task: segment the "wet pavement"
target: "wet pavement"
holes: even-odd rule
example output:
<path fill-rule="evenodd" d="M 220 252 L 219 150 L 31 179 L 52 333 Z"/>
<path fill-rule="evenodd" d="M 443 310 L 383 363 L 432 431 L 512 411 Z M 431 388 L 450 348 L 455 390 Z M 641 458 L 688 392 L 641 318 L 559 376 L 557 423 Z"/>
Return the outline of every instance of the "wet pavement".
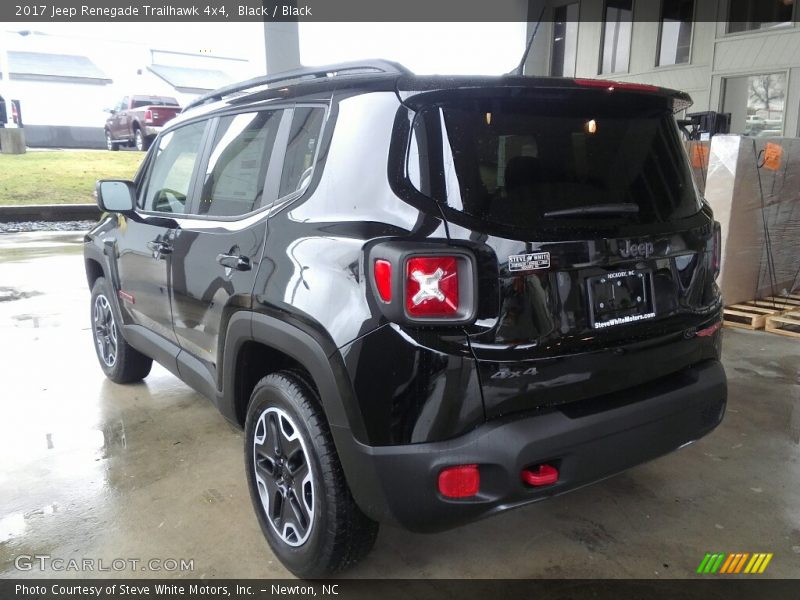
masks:
<path fill-rule="evenodd" d="M 89 300 L 80 251 L 80 233 L 0 234 L 0 577 L 114 576 L 175 577 L 280 577 L 289 575 L 272 555 L 254 517 L 243 473 L 242 435 L 218 414 L 210 403 L 157 365 L 142 384 L 120 386 L 105 380 L 96 362 L 89 327 Z M 729 410 L 723 423 L 713 434 L 671 455 L 576 492 L 441 534 L 420 536 L 384 526 L 371 556 L 347 574 L 354 577 L 691 577 L 706 552 L 774 552 L 765 577 L 800 577 L 800 341 L 762 333 L 725 329 L 725 364 L 729 378 Z M 180 570 L 180 560 L 193 561 L 192 570 Z"/>

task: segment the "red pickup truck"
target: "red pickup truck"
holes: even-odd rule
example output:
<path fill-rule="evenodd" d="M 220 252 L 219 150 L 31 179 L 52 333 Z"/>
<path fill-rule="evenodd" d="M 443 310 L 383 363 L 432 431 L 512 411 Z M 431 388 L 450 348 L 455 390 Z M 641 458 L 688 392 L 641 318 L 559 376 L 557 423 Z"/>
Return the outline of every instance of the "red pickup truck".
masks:
<path fill-rule="evenodd" d="M 176 99 L 164 96 L 142 95 L 130 95 L 122 98 L 118 104 L 108 111 L 110 114 L 104 127 L 107 146 L 108 150 L 115 151 L 119 149 L 120 145 L 134 146 L 141 151 L 146 151 L 155 137 L 165 124 L 181 112 L 181 108 Z"/>

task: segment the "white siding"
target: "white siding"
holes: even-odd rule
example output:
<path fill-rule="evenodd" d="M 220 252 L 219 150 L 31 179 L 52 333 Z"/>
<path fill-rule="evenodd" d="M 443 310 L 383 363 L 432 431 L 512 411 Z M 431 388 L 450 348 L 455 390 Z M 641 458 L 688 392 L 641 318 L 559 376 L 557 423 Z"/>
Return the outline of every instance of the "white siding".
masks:
<path fill-rule="evenodd" d="M 783 72 L 787 73 L 786 107 L 784 129 L 785 136 L 800 136 L 800 27 L 797 23 L 775 29 L 733 34 L 726 34 L 727 24 L 719 19 L 725 19 L 727 0 L 695 0 L 695 21 L 692 34 L 691 61 L 685 65 L 656 66 L 659 34 L 659 17 L 660 3 L 637 0 L 634 7 L 635 19 L 632 36 L 630 69 L 628 73 L 616 73 L 607 77 L 615 80 L 647 83 L 687 91 L 695 102 L 690 111 L 722 110 L 722 79 L 731 76 Z M 599 77 L 602 22 L 602 3 L 584 1 L 581 4 L 576 77 Z M 534 45 L 539 55 L 527 62 L 527 74 L 549 74 L 549 48 L 553 32 L 549 25 L 540 28 L 541 39 Z"/>

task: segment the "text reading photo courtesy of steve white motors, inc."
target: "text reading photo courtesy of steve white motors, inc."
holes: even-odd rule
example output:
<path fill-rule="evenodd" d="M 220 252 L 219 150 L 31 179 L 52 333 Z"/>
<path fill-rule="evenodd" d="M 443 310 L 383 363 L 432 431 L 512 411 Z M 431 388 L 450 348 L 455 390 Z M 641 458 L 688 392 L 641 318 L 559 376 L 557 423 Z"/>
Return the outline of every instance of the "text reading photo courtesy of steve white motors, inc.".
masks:
<path fill-rule="evenodd" d="M 339 583 L 301 583 L 264 581 L 253 584 L 248 582 L 227 584 L 202 582 L 196 581 L 174 583 L 160 582 L 111 583 L 107 581 L 98 583 L 85 583 L 81 582 L 69 583 L 18 583 L 14 585 L 14 597 L 41 600 L 65 598 L 69 600 L 77 598 L 97 599 L 110 598 L 131 598 L 136 599 L 154 597 L 172 598 L 185 597 L 189 599 L 204 598 L 223 598 L 228 597 L 235 599 L 246 597 L 261 598 L 270 597 L 297 596 L 305 598 L 311 597 L 338 596 L 344 591 Z"/>

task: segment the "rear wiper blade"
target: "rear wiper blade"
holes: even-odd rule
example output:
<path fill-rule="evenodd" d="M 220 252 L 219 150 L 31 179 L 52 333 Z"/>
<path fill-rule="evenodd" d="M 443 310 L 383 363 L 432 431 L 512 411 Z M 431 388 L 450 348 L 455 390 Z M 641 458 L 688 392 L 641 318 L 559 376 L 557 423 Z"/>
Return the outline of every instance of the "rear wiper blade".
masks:
<path fill-rule="evenodd" d="M 615 203 L 611 204 L 599 204 L 580 207 L 557 210 L 545 212 L 543 216 L 549 218 L 611 214 L 631 214 L 639 212 L 639 206 L 632 203 Z"/>

